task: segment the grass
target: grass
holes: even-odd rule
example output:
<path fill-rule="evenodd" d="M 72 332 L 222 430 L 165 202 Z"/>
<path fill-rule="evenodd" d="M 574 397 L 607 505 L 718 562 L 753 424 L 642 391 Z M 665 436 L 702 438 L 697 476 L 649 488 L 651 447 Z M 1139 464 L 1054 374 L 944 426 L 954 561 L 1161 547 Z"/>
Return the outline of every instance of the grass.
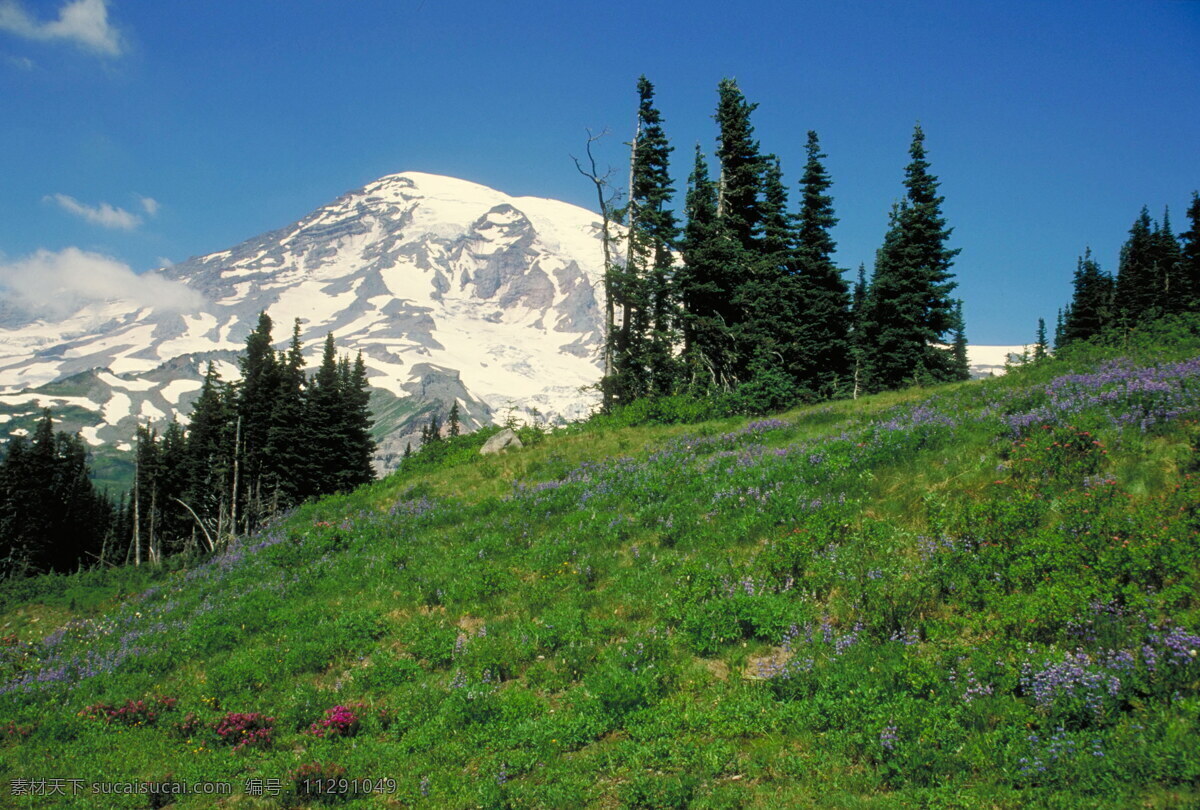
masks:
<path fill-rule="evenodd" d="M 728 419 L 687 426 L 624 426 L 617 420 L 547 432 L 524 428 L 525 449 L 495 457 L 478 456 L 482 435 L 461 437 L 368 487 L 310 505 L 213 557 L 161 571 L 123 569 L 10 583 L 0 590 L 0 779 L 229 781 L 233 797 L 177 796 L 178 807 L 276 807 L 331 803 L 386 807 L 1029 807 L 1189 806 L 1198 803 L 1200 702 L 1198 551 L 1200 368 L 1200 342 L 1179 335 L 1117 350 L 1088 349 L 997 379 L 801 408 L 771 419 Z M 104 796 L 104 806 L 155 806 L 141 796 Z M 317 794 L 314 774 L 360 791 Z M 60 806 L 96 807 L 96 796 L 59 797 Z M 15 807 L 47 801 L 9 795 Z"/>

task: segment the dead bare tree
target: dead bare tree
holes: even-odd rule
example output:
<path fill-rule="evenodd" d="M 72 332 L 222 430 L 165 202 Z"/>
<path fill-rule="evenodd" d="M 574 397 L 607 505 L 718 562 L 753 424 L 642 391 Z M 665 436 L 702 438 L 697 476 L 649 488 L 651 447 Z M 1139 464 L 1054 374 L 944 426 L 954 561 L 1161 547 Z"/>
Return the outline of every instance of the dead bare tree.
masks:
<path fill-rule="evenodd" d="M 603 253 L 604 271 L 603 283 L 605 302 L 605 337 L 603 353 L 604 376 L 606 381 L 612 380 L 614 366 L 613 360 L 614 346 L 614 305 L 617 269 L 613 258 L 612 207 L 621 194 L 612 187 L 610 180 L 614 170 L 609 166 L 601 175 L 593 150 L 593 144 L 610 133 L 606 129 L 597 134 L 588 129 L 586 147 L 587 167 L 577 156 L 572 158 L 579 173 L 590 180 L 595 186 L 602 222 L 601 240 Z M 612 392 L 607 385 L 602 385 L 603 405 L 605 411 L 610 410 L 613 404 Z"/>

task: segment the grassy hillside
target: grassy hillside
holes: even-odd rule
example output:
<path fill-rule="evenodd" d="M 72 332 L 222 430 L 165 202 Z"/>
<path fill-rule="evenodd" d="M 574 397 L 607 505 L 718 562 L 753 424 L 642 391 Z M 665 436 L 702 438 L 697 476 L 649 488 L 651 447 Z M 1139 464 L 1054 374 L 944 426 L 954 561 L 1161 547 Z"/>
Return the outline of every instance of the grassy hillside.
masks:
<path fill-rule="evenodd" d="M 4 591 L 0 659 L 0 780 L 35 779 L 229 781 L 233 797 L 187 796 L 177 807 L 277 807 L 344 800 L 379 807 L 1029 807 L 1193 806 L 1200 803 L 1200 477 L 1200 342 L 1157 335 L 1146 349 L 1080 352 L 1001 378 L 800 409 L 775 418 L 668 427 L 585 426 L 531 437 L 531 446 L 502 457 L 480 458 L 468 436 L 436 463 L 419 463 L 358 492 L 309 505 L 209 560 L 172 572 L 114 571 L 18 582 Z M 4 797 L 15 806 L 161 807 L 167 800 L 81 793 L 73 798 Z M 304 793 L 304 778 L 320 776 L 357 780 L 358 795 Z"/>

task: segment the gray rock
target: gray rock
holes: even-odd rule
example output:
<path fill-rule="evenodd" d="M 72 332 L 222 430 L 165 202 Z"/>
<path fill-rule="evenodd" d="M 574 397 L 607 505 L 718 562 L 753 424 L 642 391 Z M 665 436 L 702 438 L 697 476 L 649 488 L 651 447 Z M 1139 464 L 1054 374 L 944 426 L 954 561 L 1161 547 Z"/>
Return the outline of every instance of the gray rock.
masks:
<path fill-rule="evenodd" d="M 481 454 L 486 455 L 496 454 L 509 449 L 520 449 L 522 444 L 514 432 L 510 429 L 505 429 L 488 440 L 483 446 L 480 451 Z"/>

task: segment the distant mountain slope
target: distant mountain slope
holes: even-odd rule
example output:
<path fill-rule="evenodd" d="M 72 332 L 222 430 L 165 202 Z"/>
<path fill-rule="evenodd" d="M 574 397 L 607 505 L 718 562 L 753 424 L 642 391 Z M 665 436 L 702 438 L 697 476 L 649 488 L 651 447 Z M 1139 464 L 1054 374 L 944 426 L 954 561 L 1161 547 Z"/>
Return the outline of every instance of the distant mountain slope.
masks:
<path fill-rule="evenodd" d="M 511 412 L 553 423 L 584 417 L 595 405 L 603 327 L 599 305 L 601 262 L 598 215 L 567 203 L 532 197 L 514 197 L 468 181 L 407 171 L 386 177 L 346 194 L 295 223 L 220 251 L 156 271 L 161 280 L 181 284 L 203 296 L 203 306 L 188 312 L 119 300 L 89 304 L 59 320 L 31 320 L 7 303 L 0 313 L 0 423 L 17 432 L 29 429 L 39 407 L 52 406 L 68 430 L 80 430 L 91 445 L 127 448 L 137 422 L 165 423 L 174 415 L 187 418 L 208 361 L 214 361 L 226 381 L 238 377 L 236 358 L 260 311 L 270 312 L 278 348 L 286 345 L 294 318 L 300 318 L 310 366 L 315 366 L 325 334 L 334 332 L 340 351 L 363 352 L 372 386 L 380 471 L 389 470 L 434 410 L 445 412 L 456 399 L 468 429 L 502 420 Z M 1004 356 L 1020 347 L 971 347 L 975 375 L 1003 371 Z"/>
<path fill-rule="evenodd" d="M 347 194 L 292 225 L 157 272 L 202 294 L 206 302 L 198 312 L 182 313 L 116 301 L 90 305 L 62 320 L 24 322 L 8 311 L 0 335 L 0 413 L 11 419 L 41 403 L 78 408 L 73 418 L 92 444 L 129 438 L 136 420 L 161 420 L 189 411 L 206 360 L 219 359 L 226 380 L 237 374 L 233 360 L 262 309 L 272 315 L 280 348 L 289 337 L 293 318 L 300 318 L 310 365 L 315 365 L 325 333 L 334 332 L 340 351 L 363 351 L 380 414 L 381 466 L 416 433 L 429 411 L 458 399 L 467 426 L 487 424 L 510 408 L 556 422 L 585 416 L 596 398 L 582 389 L 598 381 L 597 359 L 602 332 L 595 281 L 599 276 L 598 216 L 566 203 L 530 197 L 516 198 L 468 181 L 410 172 L 389 176 Z"/>

